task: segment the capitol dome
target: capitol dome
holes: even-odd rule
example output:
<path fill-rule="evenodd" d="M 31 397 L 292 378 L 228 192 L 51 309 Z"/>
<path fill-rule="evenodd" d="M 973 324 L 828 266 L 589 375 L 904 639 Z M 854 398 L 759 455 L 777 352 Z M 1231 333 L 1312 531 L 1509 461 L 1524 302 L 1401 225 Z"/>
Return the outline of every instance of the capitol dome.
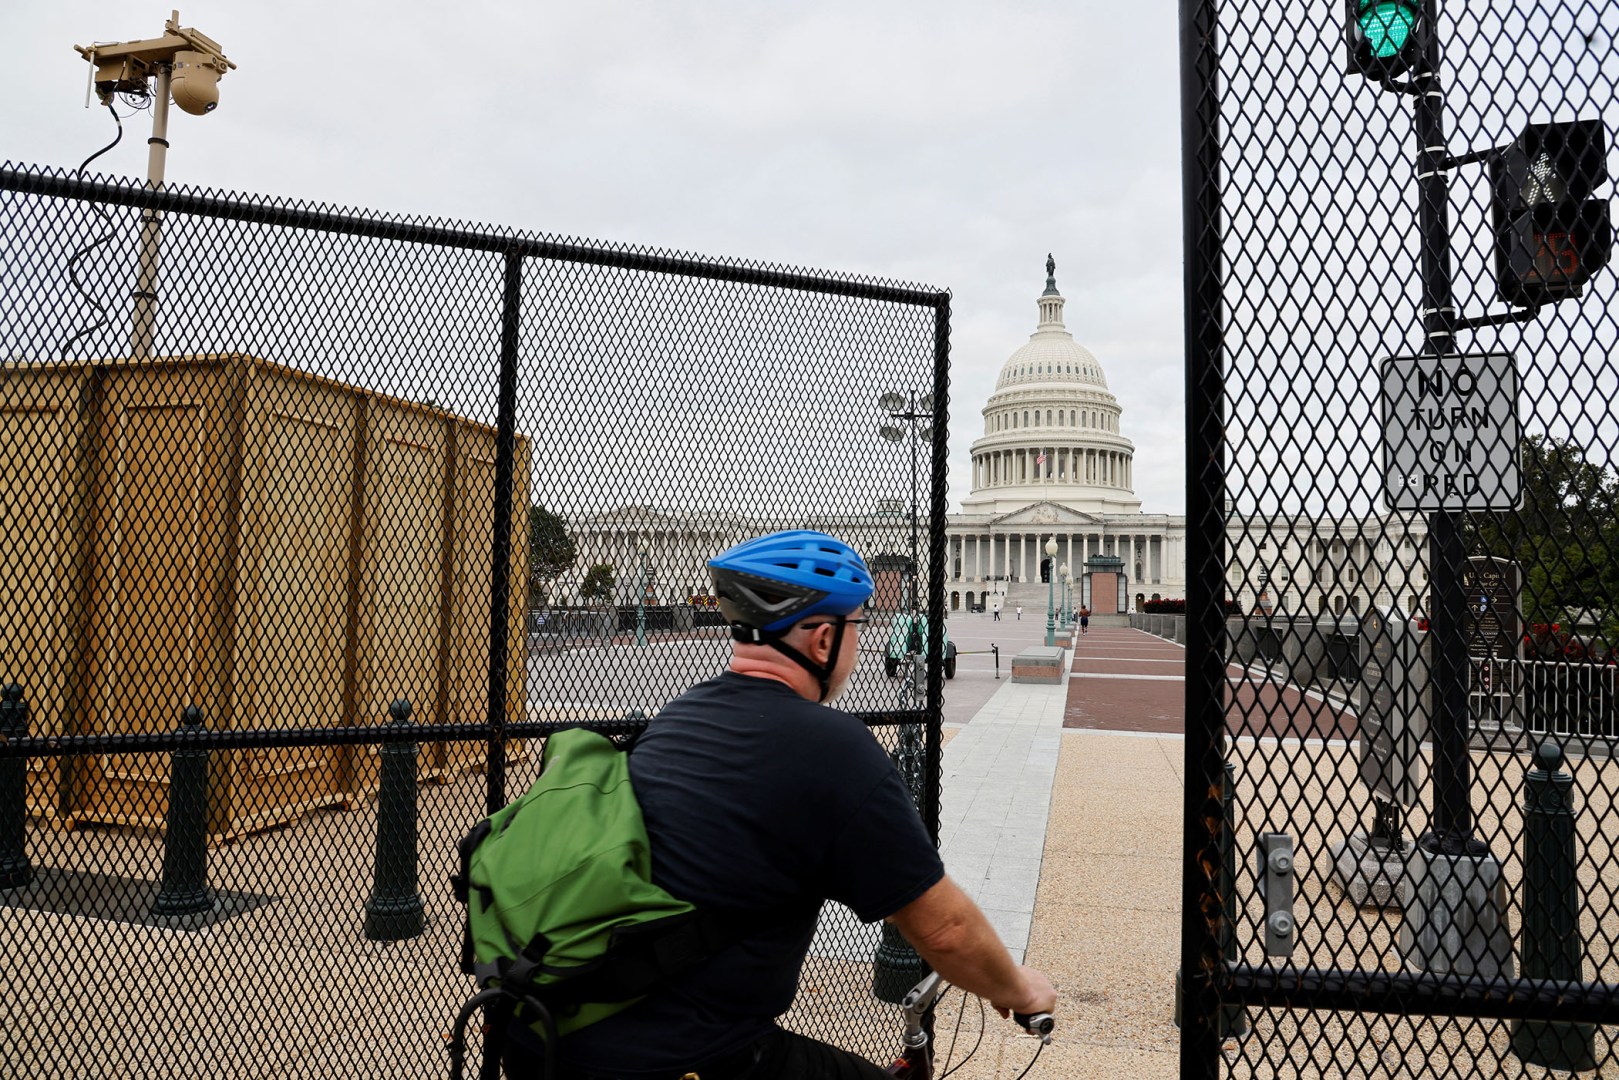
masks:
<path fill-rule="evenodd" d="M 1141 503 L 1132 490 L 1133 443 L 1120 433 L 1121 409 L 1094 354 L 1074 341 L 1063 322 L 1064 299 L 1056 288 L 1054 260 L 1048 256 L 1046 288 L 1038 298 L 1039 322 L 1029 341 L 1014 351 L 1002 367 L 995 390 L 983 410 L 986 433 L 972 444 L 972 494 L 962 501 L 962 512 L 1004 514 L 1039 501 L 1062 503 L 1082 512 L 1097 514 L 1139 513 Z"/>

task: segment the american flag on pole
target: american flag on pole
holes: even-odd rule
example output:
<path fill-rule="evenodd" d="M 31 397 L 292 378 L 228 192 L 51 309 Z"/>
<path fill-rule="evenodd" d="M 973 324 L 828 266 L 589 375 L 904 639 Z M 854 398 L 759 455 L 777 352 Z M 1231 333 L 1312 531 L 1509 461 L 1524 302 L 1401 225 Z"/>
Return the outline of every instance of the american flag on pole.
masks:
<path fill-rule="evenodd" d="M 1047 455 L 1043 452 L 1041 452 L 1037 455 L 1036 464 L 1039 465 L 1045 463 Z"/>

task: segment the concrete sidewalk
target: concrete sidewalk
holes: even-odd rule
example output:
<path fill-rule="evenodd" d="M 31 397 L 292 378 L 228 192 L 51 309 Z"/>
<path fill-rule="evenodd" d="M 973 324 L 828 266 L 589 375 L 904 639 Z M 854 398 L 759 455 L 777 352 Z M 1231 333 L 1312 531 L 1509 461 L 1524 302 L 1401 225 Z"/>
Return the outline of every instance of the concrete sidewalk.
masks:
<path fill-rule="evenodd" d="M 1179 836 L 1181 828 L 1181 738 L 1172 735 L 1063 730 L 1070 687 L 1007 682 L 964 725 L 954 730 L 944 752 L 941 845 L 949 873 L 980 903 L 1014 955 L 1047 972 L 1059 990 L 1058 1033 L 1029 1076 L 1165 1078 L 1178 1075 L 1177 1032 L 1171 1021 L 1173 977 L 1179 949 Z M 1012 1025 L 989 1015 L 982 1046 L 956 1076 L 966 1078 L 1017 1077 L 1029 1063 L 1036 1045 Z M 1095 629 L 1081 642 L 1096 649 L 1149 644 L 1153 639 L 1126 628 Z M 937 1030 L 946 1034 L 955 1026 L 952 997 L 941 1010 Z M 978 1016 L 974 1006 L 964 1022 L 963 1045 L 976 1038 Z"/>

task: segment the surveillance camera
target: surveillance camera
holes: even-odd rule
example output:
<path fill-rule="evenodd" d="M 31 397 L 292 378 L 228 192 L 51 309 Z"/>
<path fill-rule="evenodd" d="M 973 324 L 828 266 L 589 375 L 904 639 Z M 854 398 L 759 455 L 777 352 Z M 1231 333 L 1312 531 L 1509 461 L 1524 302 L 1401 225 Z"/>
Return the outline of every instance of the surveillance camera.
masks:
<path fill-rule="evenodd" d="M 206 53 L 194 51 L 179 51 L 174 55 L 171 89 L 172 100 L 183 110 L 194 115 L 204 115 L 216 108 L 218 103 L 218 82 L 222 72 L 215 58 Z"/>

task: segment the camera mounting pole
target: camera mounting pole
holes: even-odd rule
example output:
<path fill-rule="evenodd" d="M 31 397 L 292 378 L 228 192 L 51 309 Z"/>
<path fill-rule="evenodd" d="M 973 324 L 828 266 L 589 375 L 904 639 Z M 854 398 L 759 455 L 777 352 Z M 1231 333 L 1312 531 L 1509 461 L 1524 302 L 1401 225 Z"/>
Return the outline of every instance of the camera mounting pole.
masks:
<path fill-rule="evenodd" d="M 218 43 L 191 28 L 180 27 L 177 9 L 166 23 L 164 37 L 128 42 L 73 47 L 95 68 L 93 84 L 102 103 L 109 106 L 117 92 L 152 98 L 152 134 L 149 140 L 147 187 L 156 191 L 163 187 L 166 169 L 168 109 L 171 98 L 185 111 L 204 116 L 218 105 L 218 79 L 237 65 L 224 56 Z M 161 236 L 161 211 L 142 211 L 136 285 L 133 294 L 132 358 L 150 359 L 155 341 L 157 271 Z M 148 82 L 155 77 L 155 90 Z"/>
<path fill-rule="evenodd" d="M 131 295 L 133 302 L 133 323 L 131 341 L 132 359 L 150 359 L 155 341 L 157 269 L 160 249 L 162 211 L 147 209 L 141 212 L 136 286 Z M 158 65 L 152 111 L 152 133 L 149 139 L 147 187 L 153 190 L 162 189 L 166 169 L 168 110 L 173 66 L 166 62 Z"/>

